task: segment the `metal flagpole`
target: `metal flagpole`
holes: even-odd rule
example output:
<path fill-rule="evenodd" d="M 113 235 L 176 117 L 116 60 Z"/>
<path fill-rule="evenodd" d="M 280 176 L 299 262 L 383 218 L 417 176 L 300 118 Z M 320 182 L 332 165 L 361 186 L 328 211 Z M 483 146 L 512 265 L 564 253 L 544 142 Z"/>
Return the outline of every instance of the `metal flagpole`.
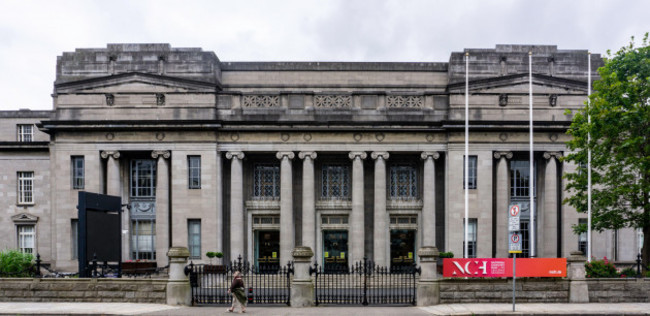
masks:
<path fill-rule="evenodd" d="M 468 152 L 468 139 L 469 127 L 468 129 L 469 122 L 468 118 L 469 114 L 468 107 L 468 78 L 469 58 L 469 54 L 467 51 L 465 54 L 466 69 L 465 80 L 465 143 L 464 166 L 464 194 L 465 210 L 464 233 L 464 258 L 469 258 L 468 249 L 468 229 L 469 231 L 468 222 L 468 184 L 469 174 L 468 163 L 469 159 Z"/>
<path fill-rule="evenodd" d="M 591 262 L 591 132 L 587 132 L 587 262 Z M 588 113 L 591 112 L 591 100 L 588 99 L 591 94 L 591 52 L 588 52 L 587 68 L 587 124 L 591 127 L 591 114 Z"/>
<path fill-rule="evenodd" d="M 529 51 L 529 118 L 530 132 L 529 130 L 530 138 L 529 142 L 530 144 L 530 162 L 529 185 L 530 207 L 530 229 L 529 227 L 530 236 L 529 240 L 530 244 L 529 246 L 530 250 L 530 257 L 536 257 L 535 246 L 535 216 L 534 191 L 534 184 L 535 178 L 534 174 L 533 145 L 533 98 L 532 75 L 532 51 Z"/>

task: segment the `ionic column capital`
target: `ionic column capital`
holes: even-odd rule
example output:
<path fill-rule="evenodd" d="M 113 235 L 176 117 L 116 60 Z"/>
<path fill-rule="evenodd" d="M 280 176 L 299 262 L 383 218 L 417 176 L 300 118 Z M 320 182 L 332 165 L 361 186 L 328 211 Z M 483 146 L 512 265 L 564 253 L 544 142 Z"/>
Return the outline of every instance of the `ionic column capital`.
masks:
<path fill-rule="evenodd" d="M 101 158 L 106 159 L 110 157 L 112 157 L 115 159 L 119 159 L 120 156 L 120 152 L 118 151 L 102 151 L 100 154 Z"/>
<path fill-rule="evenodd" d="M 372 152 L 371 154 L 371 158 L 375 160 L 379 159 L 377 158 L 383 158 L 381 159 L 385 160 L 389 159 L 389 155 L 390 156 L 388 152 Z"/>
<path fill-rule="evenodd" d="M 549 159 L 551 159 L 553 157 L 557 158 L 559 160 L 563 156 L 562 152 L 544 152 L 543 157 L 548 160 Z"/>
<path fill-rule="evenodd" d="M 299 152 L 298 157 L 301 159 L 309 158 L 313 160 L 315 160 L 317 157 L 317 153 L 313 151 L 311 152 Z"/>
<path fill-rule="evenodd" d="M 499 159 L 503 157 L 507 159 L 512 159 L 513 155 L 514 154 L 510 151 L 495 151 L 493 155 L 495 159 Z"/>
<path fill-rule="evenodd" d="M 430 157 L 435 160 L 439 158 L 440 156 L 441 155 L 437 152 L 422 152 L 421 154 L 421 158 L 422 160 L 426 160 Z"/>
<path fill-rule="evenodd" d="M 226 157 L 227 159 L 231 159 L 235 158 L 241 160 L 245 157 L 244 153 L 240 151 L 230 151 L 226 153 Z"/>
<path fill-rule="evenodd" d="M 367 153 L 365 152 L 350 152 L 349 155 L 349 159 L 353 160 L 357 158 L 357 157 L 361 159 L 361 160 L 365 160 L 367 157 Z"/>
<path fill-rule="evenodd" d="M 165 159 L 169 159 L 171 154 L 170 155 L 170 151 L 166 150 L 153 150 L 151 154 L 152 158 L 156 159 L 160 156 Z"/>
<path fill-rule="evenodd" d="M 287 151 L 289 152 L 277 152 L 276 154 L 276 158 L 280 160 L 284 159 L 285 157 L 289 159 L 290 160 L 294 159 L 295 155 L 294 152 Z"/>

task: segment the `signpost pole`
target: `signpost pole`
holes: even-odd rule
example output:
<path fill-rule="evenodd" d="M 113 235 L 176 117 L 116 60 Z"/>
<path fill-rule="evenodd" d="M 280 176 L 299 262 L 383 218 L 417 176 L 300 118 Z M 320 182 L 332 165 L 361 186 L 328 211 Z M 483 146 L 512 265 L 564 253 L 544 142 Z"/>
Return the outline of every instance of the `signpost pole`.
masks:
<path fill-rule="evenodd" d="M 512 311 L 515 312 L 516 290 L 515 291 L 516 276 L 516 260 L 517 254 L 515 253 L 513 253 L 513 297 L 512 301 L 513 307 Z"/>

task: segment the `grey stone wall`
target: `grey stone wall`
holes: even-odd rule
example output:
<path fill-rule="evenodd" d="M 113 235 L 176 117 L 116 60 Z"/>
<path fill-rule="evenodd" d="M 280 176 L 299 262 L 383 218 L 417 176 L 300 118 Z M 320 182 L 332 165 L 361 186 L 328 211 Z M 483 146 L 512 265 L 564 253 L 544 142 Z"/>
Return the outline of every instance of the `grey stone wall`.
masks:
<path fill-rule="evenodd" d="M 610 303 L 635 302 L 650 302 L 650 278 L 645 278 L 643 279 L 587 279 L 589 291 L 589 302 Z"/>
<path fill-rule="evenodd" d="M 468 303 L 508 303 L 512 302 L 512 281 L 503 279 L 473 279 L 469 280 L 461 279 L 449 279 L 441 282 L 440 287 L 440 304 Z M 538 302 L 553 303 L 568 302 L 569 286 L 568 280 L 556 279 L 517 279 L 516 284 L 517 302 Z"/>
<path fill-rule="evenodd" d="M 0 301 L 5 302 L 121 302 L 166 304 L 166 294 L 167 280 L 135 279 L 39 279 L 17 278 L 15 279 L 0 279 Z"/>

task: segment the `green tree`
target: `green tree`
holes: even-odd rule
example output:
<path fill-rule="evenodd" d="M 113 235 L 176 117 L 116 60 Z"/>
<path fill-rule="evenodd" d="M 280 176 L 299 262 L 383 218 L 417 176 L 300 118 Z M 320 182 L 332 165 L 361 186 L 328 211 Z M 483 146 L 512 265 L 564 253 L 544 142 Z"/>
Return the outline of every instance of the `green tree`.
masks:
<path fill-rule="evenodd" d="M 565 161 L 573 162 L 579 166 L 575 173 L 568 173 L 564 176 L 568 181 L 567 189 L 574 194 L 565 199 L 564 203 L 574 206 L 578 212 L 587 212 L 587 151 L 591 148 L 592 158 L 592 230 L 618 229 L 626 227 L 641 228 L 645 236 L 642 251 L 642 258 L 645 267 L 649 264 L 650 238 L 650 49 L 646 32 L 642 47 L 636 47 L 632 36 L 631 43 L 612 55 L 609 50 L 604 66 L 598 69 L 600 80 L 594 82 L 594 92 L 590 97 L 590 104 L 574 114 L 573 120 L 567 133 L 573 137 L 566 145 L 572 152 L 565 157 Z M 579 225 L 573 227 L 577 233 L 586 231 L 586 225 Z M 588 132 L 591 136 L 591 142 L 588 142 Z M 589 125 L 587 115 L 592 117 Z"/>

